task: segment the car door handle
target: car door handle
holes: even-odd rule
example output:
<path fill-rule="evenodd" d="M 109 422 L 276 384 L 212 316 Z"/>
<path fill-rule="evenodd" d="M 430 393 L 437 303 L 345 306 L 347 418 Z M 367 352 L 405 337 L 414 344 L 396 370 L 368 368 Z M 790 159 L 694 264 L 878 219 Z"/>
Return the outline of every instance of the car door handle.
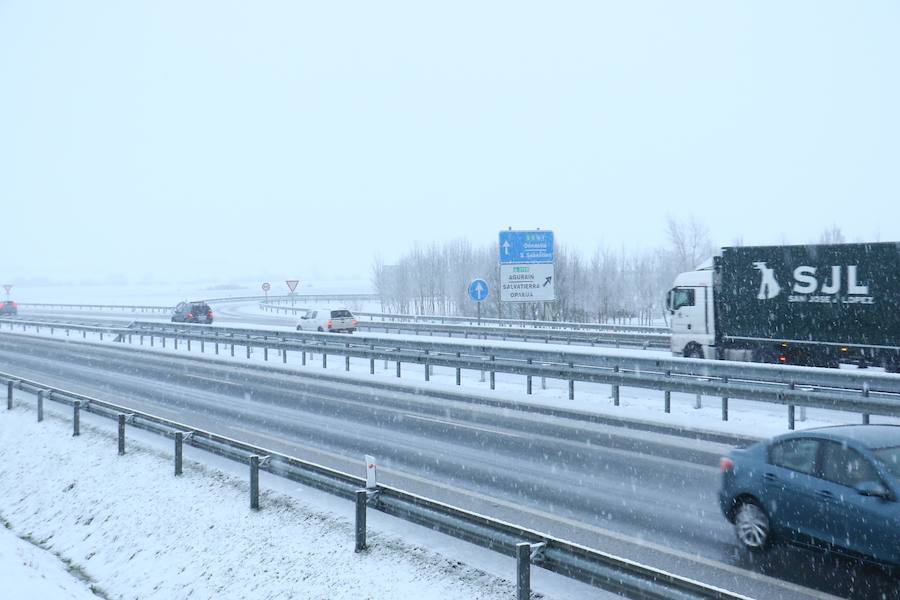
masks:
<path fill-rule="evenodd" d="M 816 495 L 821 498 L 828 500 L 834 500 L 835 498 L 834 494 L 831 492 L 827 490 L 820 490 L 816 492 Z"/>
<path fill-rule="evenodd" d="M 765 482 L 778 482 L 779 479 L 775 474 L 771 473 L 765 473 L 764 478 Z"/>

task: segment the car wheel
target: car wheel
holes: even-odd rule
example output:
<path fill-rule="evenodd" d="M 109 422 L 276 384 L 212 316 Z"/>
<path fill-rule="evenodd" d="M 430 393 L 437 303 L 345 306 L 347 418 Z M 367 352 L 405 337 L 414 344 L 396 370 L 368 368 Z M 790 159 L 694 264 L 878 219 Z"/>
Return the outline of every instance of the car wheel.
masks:
<path fill-rule="evenodd" d="M 299 325 L 297 325 L 296 328 L 297 331 L 301 331 L 301 326 Z"/>
<path fill-rule="evenodd" d="M 318 327 L 317 331 L 320 332 L 324 332 L 323 328 L 322 327 Z"/>
<path fill-rule="evenodd" d="M 771 542 L 771 530 L 769 518 L 763 508 L 755 500 L 744 500 L 734 509 L 734 525 L 737 538 L 743 548 L 754 553 L 758 553 L 767 549 Z"/>

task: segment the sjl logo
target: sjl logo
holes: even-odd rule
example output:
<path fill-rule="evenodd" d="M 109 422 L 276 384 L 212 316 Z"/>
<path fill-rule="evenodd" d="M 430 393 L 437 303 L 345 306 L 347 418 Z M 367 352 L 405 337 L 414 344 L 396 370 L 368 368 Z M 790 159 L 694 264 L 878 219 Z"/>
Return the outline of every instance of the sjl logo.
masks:
<path fill-rule="evenodd" d="M 835 295 L 841 292 L 844 281 L 844 266 L 830 266 L 830 277 L 821 282 L 817 277 L 817 267 L 803 265 L 794 269 L 793 273 L 794 281 L 791 290 L 794 294 L 810 294 Z M 766 262 L 753 262 L 753 267 L 760 272 L 762 277 L 759 292 L 757 296 L 758 300 L 769 300 L 775 298 L 781 293 L 782 289 L 775 276 L 774 269 L 768 267 Z M 858 265 L 847 265 L 846 270 L 846 294 L 856 296 L 864 296 L 869 294 L 869 286 L 858 284 Z M 791 296 L 791 301 L 797 301 L 796 296 Z"/>

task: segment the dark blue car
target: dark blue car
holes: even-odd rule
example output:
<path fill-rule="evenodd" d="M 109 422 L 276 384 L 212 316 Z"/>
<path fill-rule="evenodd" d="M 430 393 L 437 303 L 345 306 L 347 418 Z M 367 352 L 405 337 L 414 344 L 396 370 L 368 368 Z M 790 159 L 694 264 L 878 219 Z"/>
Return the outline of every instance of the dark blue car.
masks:
<path fill-rule="evenodd" d="M 734 524 L 739 543 L 750 552 L 761 552 L 777 541 L 822 547 L 890 567 L 895 573 L 900 565 L 900 426 L 884 425 L 848 425 L 793 432 L 732 452 L 729 458 L 722 458 L 723 475 L 720 501 L 725 517 Z"/>

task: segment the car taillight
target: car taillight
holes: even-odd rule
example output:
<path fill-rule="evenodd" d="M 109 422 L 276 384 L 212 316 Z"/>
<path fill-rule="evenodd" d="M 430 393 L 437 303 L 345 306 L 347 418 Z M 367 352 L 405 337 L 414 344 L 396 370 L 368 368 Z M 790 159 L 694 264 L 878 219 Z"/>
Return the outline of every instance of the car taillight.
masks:
<path fill-rule="evenodd" d="M 332 320 L 328 320 L 330 321 L 327 321 L 327 328 L 332 328 L 333 324 Z"/>
<path fill-rule="evenodd" d="M 783 355 L 780 355 L 778 358 L 778 362 L 782 364 L 786 364 L 787 362 L 787 356 Z"/>
<path fill-rule="evenodd" d="M 210 309 L 207 314 L 207 317 L 211 319 L 213 317 L 213 313 Z"/>
<path fill-rule="evenodd" d="M 732 472 L 734 468 L 734 461 L 730 458 L 726 457 L 722 457 L 720 460 L 720 468 L 723 473 L 728 472 Z"/>
<path fill-rule="evenodd" d="M 358 321 L 355 319 L 353 319 L 352 322 L 352 324 L 354 327 L 358 325 Z"/>
<path fill-rule="evenodd" d="M 194 318 L 194 314 L 191 312 L 188 313 L 188 318 Z"/>

